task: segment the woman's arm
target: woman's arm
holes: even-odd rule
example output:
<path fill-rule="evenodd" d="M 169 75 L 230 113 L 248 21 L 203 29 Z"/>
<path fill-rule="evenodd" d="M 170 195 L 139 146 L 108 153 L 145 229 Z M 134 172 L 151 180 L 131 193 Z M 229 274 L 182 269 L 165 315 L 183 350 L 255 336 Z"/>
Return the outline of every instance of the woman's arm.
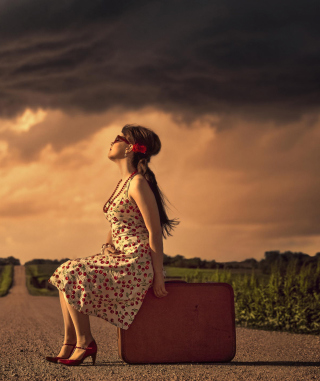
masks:
<path fill-rule="evenodd" d="M 107 236 L 106 243 L 107 244 L 113 244 L 112 235 L 111 227 L 110 229 Z"/>
<path fill-rule="evenodd" d="M 108 252 L 113 254 L 120 253 L 120 251 L 116 250 L 116 249 L 113 243 L 112 236 L 112 227 L 110 227 L 110 229 L 108 233 L 105 245 L 108 245 L 108 246 L 103 249 L 108 251 Z M 103 248 L 104 246 L 104 245 L 102 246 Z M 112 246 L 109 246 L 110 245 Z"/>
<path fill-rule="evenodd" d="M 136 203 L 141 212 L 144 221 L 149 233 L 149 243 L 151 250 L 151 254 L 154 271 L 154 289 L 155 295 L 159 297 L 166 296 L 167 292 L 164 285 L 163 268 L 163 249 L 162 230 L 159 212 L 155 197 L 147 181 L 142 175 L 138 174 L 131 181 L 129 191 L 129 195 Z"/>

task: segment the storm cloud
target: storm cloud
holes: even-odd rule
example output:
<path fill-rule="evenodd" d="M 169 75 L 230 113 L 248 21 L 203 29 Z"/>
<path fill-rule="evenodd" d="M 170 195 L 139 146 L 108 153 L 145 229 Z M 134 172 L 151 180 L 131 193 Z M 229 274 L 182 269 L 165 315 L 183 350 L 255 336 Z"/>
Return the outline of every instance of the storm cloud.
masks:
<path fill-rule="evenodd" d="M 226 0 L 210 1 L 104 1 L 98 0 L 91 2 L 80 0 L 53 2 L 46 0 L 21 0 L 16 2 L 2 1 L 0 7 L 0 115 L 4 118 L 13 117 L 27 108 L 59 109 L 68 112 L 100 113 L 116 107 L 128 110 L 136 110 L 150 106 L 188 120 L 207 114 L 237 114 L 249 119 L 272 120 L 282 123 L 295 120 L 307 113 L 317 113 L 319 109 L 320 55 L 320 28 L 318 20 L 317 3 L 313 1 L 275 1 L 263 2 Z"/>

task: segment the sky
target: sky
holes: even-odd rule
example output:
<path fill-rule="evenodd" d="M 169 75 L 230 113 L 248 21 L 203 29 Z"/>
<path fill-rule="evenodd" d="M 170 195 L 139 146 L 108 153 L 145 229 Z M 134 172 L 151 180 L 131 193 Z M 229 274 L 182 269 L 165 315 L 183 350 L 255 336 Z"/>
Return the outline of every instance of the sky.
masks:
<path fill-rule="evenodd" d="M 74 0 L 54 2 L 46 0 L 1 0 L 0 8 L 0 257 L 14 256 L 23 262 L 36 258 L 56 259 L 85 257 L 99 252 L 110 229 L 101 209 L 120 179 L 119 168 L 107 158 L 110 144 L 126 123 L 134 123 L 153 129 L 161 138 L 162 150 L 149 162 L 160 187 L 170 202 L 169 218 L 179 218 L 180 224 L 164 243 L 164 253 L 171 256 L 180 255 L 224 262 L 255 258 L 261 261 L 265 252 L 272 250 L 302 252 L 312 256 L 320 251 L 320 207 L 319 198 L 320 176 L 320 29 L 316 1 L 271 1 L 266 2 L 226 0 L 116 1 L 94 1 Z"/>

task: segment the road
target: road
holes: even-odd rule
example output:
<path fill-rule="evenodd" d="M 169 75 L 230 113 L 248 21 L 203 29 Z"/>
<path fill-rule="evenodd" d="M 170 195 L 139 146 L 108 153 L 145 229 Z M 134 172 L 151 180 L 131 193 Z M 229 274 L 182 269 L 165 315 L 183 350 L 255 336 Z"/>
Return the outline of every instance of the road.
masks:
<path fill-rule="evenodd" d="M 50 363 L 43 358 L 47 355 L 56 355 L 63 341 L 63 322 L 58 298 L 52 297 L 32 296 L 28 294 L 25 284 L 25 275 L 24 266 L 16 266 L 13 286 L 8 295 L 0 299 L 0 380 L 48 380 L 52 381 L 105 380 L 193 380 L 243 380 L 247 381 L 258 380 L 320 380 L 320 336 L 304 335 L 240 328 L 236 329 L 237 343 L 237 354 L 231 363 L 195 363 L 163 365 L 130 365 L 121 360 L 118 355 L 117 338 L 117 328 L 102 319 L 91 317 L 92 331 L 98 346 L 97 363 L 94 367 L 85 363 L 81 366 L 71 368 Z"/>

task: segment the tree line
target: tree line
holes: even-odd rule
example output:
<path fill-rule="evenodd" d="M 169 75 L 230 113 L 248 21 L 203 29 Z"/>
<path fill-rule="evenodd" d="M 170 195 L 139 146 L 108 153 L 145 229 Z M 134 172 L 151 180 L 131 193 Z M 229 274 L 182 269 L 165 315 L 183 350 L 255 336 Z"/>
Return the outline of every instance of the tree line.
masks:
<path fill-rule="evenodd" d="M 293 260 L 295 260 L 299 269 L 304 265 L 306 266 L 310 264 L 316 267 L 318 262 L 320 259 L 320 251 L 313 256 L 300 252 L 296 252 L 286 251 L 282 253 L 278 250 L 274 251 L 266 251 L 264 254 L 264 258 L 259 261 L 254 258 L 246 259 L 242 261 L 218 262 L 214 260 L 209 261 L 207 260 L 203 260 L 199 257 L 187 258 L 181 255 L 177 255 L 173 257 L 164 254 L 164 266 L 205 269 L 256 269 L 266 274 L 270 274 L 272 267 L 275 266 L 279 269 L 281 274 L 285 274 L 288 264 Z"/>
<path fill-rule="evenodd" d="M 164 266 L 201 269 L 257 269 L 266 274 L 271 272 L 271 267 L 275 266 L 284 274 L 288 265 L 294 258 L 297 263 L 298 268 L 304 265 L 317 266 L 318 261 L 320 261 L 320 251 L 313 256 L 300 252 L 296 252 L 286 251 L 282 253 L 278 250 L 273 251 L 266 251 L 264 254 L 264 258 L 259 261 L 254 258 L 246 259 L 242 261 L 217 262 L 214 260 L 204 260 L 199 257 L 187 258 L 182 255 L 171 256 L 164 254 Z M 70 259 L 68 257 L 60 260 L 54 259 L 34 259 L 25 263 L 25 265 L 34 264 L 55 264 L 58 266 Z M 0 258 L 0 267 L 7 264 L 20 265 L 20 260 L 11 256 L 6 258 Z"/>

